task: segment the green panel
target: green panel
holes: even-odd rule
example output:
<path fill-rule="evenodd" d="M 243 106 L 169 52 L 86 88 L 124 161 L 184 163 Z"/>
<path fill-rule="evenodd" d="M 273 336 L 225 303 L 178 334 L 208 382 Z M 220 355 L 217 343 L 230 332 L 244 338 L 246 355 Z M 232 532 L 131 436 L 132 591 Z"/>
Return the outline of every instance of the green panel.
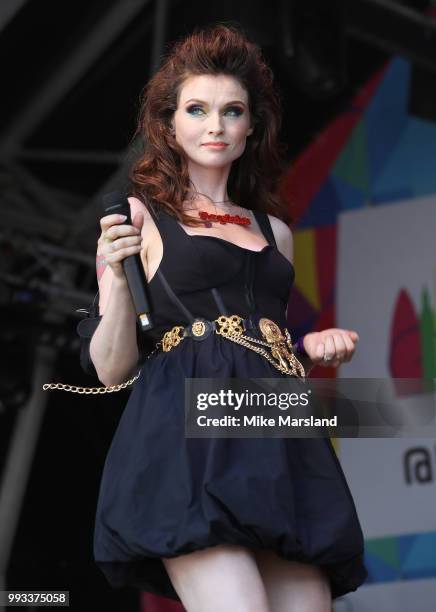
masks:
<path fill-rule="evenodd" d="M 420 328 L 422 359 L 424 372 L 423 373 L 425 378 L 436 378 L 436 365 L 435 342 L 434 314 L 432 311 L 428 289 L 424 288 L 422 292 L 421 299 Z"/>
<path fill-rule="evenodd" d="M 366 126 L 365 119 L 362 119 L 355 127 L 352 132 L 350 138 L 338 157 L 334 165 L 332 173 L 333 176 L 340 179 L 361 190 L 365 195 L 369 195 L 368 151 L 367 146 Z"/>
<path fill-rule="evenodd" d="M 372 539 L 368 541 L 365 541 L 365 548 L 367 552 L 372 554 L 394 569 L 400 569 L 400 561 L 397 546 L 396 538 L 390 538 Z"/>

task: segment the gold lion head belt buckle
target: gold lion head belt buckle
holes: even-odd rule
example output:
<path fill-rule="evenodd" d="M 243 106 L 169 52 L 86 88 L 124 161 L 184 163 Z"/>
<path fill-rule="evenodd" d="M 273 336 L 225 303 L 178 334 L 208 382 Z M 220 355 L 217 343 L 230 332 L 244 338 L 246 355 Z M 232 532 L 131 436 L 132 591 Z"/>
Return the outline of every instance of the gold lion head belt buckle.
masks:
<path fill-rule="evenodd" d="M 265 317 L 259 318 L 257 325 L 237 315 L 222 315 L 212 321 L 201 318 L 197 318 L 186 327 L 176 326 L 164 334 L 161 343 L 163 351 L 167 352 L 179 344 L 184 338 L 189 337 L 196 341 L 201 341 L 207 338 L 211 333 L 215 333 L 229 340 L 252 350 L 265 358 L 277 369 L 285 374 L 305 378 L 304 368 L 293 352 L 292 340 L 289 331 L 285 328 L 283 334 L 279 326 L 273 321 Z M 245 335 L 244 331 L 258 329 L 263 339 Z"/>

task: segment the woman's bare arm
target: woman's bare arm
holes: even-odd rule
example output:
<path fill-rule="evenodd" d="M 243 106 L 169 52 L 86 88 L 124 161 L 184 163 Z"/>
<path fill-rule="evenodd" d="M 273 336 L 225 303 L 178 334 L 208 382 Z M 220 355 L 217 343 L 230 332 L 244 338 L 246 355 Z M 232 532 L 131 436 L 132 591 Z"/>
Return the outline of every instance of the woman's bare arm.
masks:
<path fill-rule="evenodd" d="M 149 226 L 149 213 L 143 204 L 135 198 L 129 198 L 133 226 L 122 226 L 119 221 L 106 217 L 109 221 L 102 220 L 102 233 L 109 230 L 109 235 L 122 232 L 124 243 L 118 243 L 117 256 L 103 253 L 109 250 L 100 236 L 97 252 L 97 274 L 99 289 L 99 310 L 102 318 L 91 340 L 90 347 L 90 356 L 100 381 L 107 386 L 118 384 L 130 378 L 135 372 L 138 363 L 139 355 L 136 332 L 136 315 L 125 275 L 122 269 L 122 261 L 125 256 L 141 252 L 141 258 L 146 268 L 148 246 L 144 230 L 145 225 Z M 143 244 L 142 251 L 140 246 L 141 236 Z"/>
<path fill-rule="evenodd" d="M 99 282 L 100 291 L 109 292 L 108 298 L 104 310 L 102 318 L 91 340 L 90 347 L 90 356 L 96 370 L 99 380 L 106 386 L 116 385 L 126 380 L 132 376 L 138 362 L 139 356 L 136 333 L 136 315 L 131 298 L 126 279 L 115 277 L 109 269 L 104 272 L 105 279 Z M 110 284 L 109 290 L 105 287 Z"/>

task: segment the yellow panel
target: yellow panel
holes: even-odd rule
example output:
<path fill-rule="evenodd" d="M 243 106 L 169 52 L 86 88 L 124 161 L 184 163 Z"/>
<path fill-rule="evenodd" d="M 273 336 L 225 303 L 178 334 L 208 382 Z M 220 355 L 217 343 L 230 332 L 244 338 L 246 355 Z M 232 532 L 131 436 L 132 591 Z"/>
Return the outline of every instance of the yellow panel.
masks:
<path fill-rule="evenodd" d="M 339 457 L 339 439 L 337 438 L 330 438 L 332 445 L 337 456 Z"/>
<path fill-rule="evenodd" d="M 294 263 L 296 275 L 296 286 L 315 310 L 320 310 L 321 306 L 318 287 L 315 254 L 315 232 L 311 229 L 301 230 L 293 232 L 294 242 Z"/>

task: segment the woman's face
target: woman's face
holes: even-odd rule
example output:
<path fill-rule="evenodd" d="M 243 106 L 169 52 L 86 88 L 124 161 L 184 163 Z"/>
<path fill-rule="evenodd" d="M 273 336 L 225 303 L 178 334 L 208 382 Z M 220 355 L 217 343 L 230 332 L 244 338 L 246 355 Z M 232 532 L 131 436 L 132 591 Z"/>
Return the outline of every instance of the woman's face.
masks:
<path fill-rule="evenodd" d="M 172 124 L 175 131 L 175 139 L 183 149 L 190 161 L 204 167 L 222 167 L 230 164 L 243 154 L 246 144 L 246 137 L 253 131 L 250 125 L 250 114 L 248 104 L 248 94 L 236 78 L 225 75 L 196 75 L 186 79 L 180 89 L 178 99 L 178 107 L 174 114 Z M 218 147 L 206 146 L 211 142 L 219 142 L 227 145 Z"/>

